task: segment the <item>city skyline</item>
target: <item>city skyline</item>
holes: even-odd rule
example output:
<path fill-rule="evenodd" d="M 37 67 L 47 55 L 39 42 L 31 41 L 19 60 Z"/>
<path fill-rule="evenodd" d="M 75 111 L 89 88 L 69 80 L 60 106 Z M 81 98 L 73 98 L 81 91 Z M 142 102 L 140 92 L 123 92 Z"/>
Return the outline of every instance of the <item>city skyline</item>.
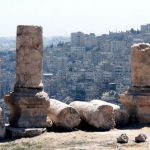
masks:
<path fill-rule="evenodd" d="M 31 25 L 42 25 L 44 33 L 42 34 L 45 36 L 70 36 L 70 33 L 80 31 L 87 33 L 93 32 L 97 35 L 106 34 L 110 32 L 108 31 L 114 32 L 125 31 L 131 28 L 140 29 L 140 24 L 147 24 L 149 21 L 148 11 L 149 9 L 148 7 L 150 3 L 148 0 L 139 1 L 133 0 L 134 1 L 125 0 L 127 1 L 112 0 L 114 1 L 104 0 L 106 1 L 98 0 L 65 0 L 60 1 L 58 0 L 46 0 L 42 1 L 38 0 L 26 0 L 21 1 L 17 0 L 1 0 L 0 13 L 1 21 L 0 28 L 1 28 L 0 32 L 0 36 L 15 36 L 16 32 L 16 26 L 20 24 Z"/>

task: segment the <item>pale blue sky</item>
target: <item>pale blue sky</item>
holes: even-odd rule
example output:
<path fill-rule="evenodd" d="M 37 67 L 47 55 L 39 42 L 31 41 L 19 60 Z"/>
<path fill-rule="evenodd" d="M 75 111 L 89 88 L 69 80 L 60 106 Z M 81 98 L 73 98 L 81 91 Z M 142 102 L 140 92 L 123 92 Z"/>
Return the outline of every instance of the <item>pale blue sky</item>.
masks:
<path fill-rule="evenodd" d="M 103 33 L 107 33 L 110 31 L 124 31 L 132 27 L 136 29 L 139 28 L 141 24 L 145 24 L 150 23 L 150 0 L 0 0 L 0 36 L 15 36 L 16 32 L 16 26 L 20 24 L 31 25 L 42 25 L 44 32 L 44 36 L 57 36 L 59 35 L 64 36 L 69 36 L 71 32 L 82 31 L 86 33 L 94 32 L 98 35 Z"/>

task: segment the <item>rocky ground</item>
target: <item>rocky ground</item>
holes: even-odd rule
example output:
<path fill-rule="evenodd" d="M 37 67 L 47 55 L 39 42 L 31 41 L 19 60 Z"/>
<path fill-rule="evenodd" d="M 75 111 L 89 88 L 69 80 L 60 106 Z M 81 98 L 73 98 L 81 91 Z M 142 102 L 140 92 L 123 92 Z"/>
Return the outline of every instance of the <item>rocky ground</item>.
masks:
<path fill-rule="evenodd" d="M 29 138 L 14 139 L 10 139 L 4 140 L 0 142 L 0 149 L 3 150 L 7 149 L 10 150 L 35 150 L 33 149 L 40 150 L 150 150 L 150 126 L 135 126 L 135 125 L 129 127 L 125 129 L 114 129 L 110 131 L 105 132 L 83 131 L 80 130 L 71 132 L 47 132 L 41 135 L 35 137 Z M 116 142 L 116 138 L 120 135 L 123 133 L 127 134 L 129 138 L 129 142 L 126 144 L 120 144 Z M 143 143 L 135 143 L 135 138 L 139 133 L 143 133 L 147 135 L 147 141 Z"/>

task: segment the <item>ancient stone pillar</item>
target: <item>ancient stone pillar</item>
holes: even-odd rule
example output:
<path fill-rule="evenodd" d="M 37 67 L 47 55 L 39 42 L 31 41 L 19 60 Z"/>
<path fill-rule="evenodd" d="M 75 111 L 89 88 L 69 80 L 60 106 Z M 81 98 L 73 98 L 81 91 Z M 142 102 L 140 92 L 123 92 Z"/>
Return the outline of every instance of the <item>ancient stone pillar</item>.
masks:
<path fill-rule="evenodd" d="M 16 49 L 16 83 L 14 87 L 14 91 L 11 94 L 4 97 L 5 101 L 10 109 L 10 117 L 9 121 L 11 126 L 20 127 L 30 128 L 33 127 L 46 127 L 51 126 L 51 122 L 47 117 L 48 109 L 50 104 L 48 94 L 43 91 L 42 74 L 42 69 L 43 49 L 42 28 L 43 27 L 35 26 L 25 26 L 21 25 L 17 27 Z"/>
<path fill-rule="evenodd" d="M 43 88 L 42 77 L 42 68 L 43 50 L 43 44 L 42 33 L 42 29 L 41 27 L 33 26 L 18 26 L 17 30 L 16 49 L 16 54 L 17 52 L 16 59 L 16 83 L 15 87 L 18 88 Z"/>
<path fill-rule="evenodd" d="M 132 59 L 131 63 L 132 75 L 132 87 L 127 91 L 121 95 L 121 102 L 127 109 L 130 114 L 130 115 L 133 120 L 137 120 L 140 123 L 150 123 L 150 45 L 142 43 L 143 44 L 137 44 L 132 46 L 132 52 L 131 50 Z"/>
<path fill-rule="evenodd" d="M 0 139 L 3 139 L 5 136 L 5 132 L 6 134 L 5 130 L 6 132 L 5 127 L 5 119 L 3 110 L 0 106 Z"/>
<path fill-rule="evenodd" d="M 132 71 L 132 82 L 134 87 L 146 87 L 150 86 L 150 45 L 148 44 L 137 44 L 139 45 L 134 45 L 132 48 L 132 61 L 131 65 Z"/>

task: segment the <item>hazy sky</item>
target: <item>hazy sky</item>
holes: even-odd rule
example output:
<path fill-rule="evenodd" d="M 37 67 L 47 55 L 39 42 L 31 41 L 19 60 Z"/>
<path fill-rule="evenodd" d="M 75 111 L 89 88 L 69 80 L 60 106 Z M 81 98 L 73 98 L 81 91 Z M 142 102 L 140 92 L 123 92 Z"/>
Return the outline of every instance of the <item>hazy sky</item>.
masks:
<path fill-rule="evenodd" d="M 43 28 L 44 36 L 57 36 L 59 35 L 64 36 L 69 36 L 71 32 L 82 31 L 86 33 L 94 32 L 98 35 L 103 33 L 107 33 L 110 31 L 124 31 L 132 27 L 136 29 L 139 28 L 141 24 L 145 24 L 150 23 L 150 0 L 0 0 L 0 36 L 15 36 L 16 32 L 16 26 L 20 24 L 29 25 L 41 25 Z"/>

